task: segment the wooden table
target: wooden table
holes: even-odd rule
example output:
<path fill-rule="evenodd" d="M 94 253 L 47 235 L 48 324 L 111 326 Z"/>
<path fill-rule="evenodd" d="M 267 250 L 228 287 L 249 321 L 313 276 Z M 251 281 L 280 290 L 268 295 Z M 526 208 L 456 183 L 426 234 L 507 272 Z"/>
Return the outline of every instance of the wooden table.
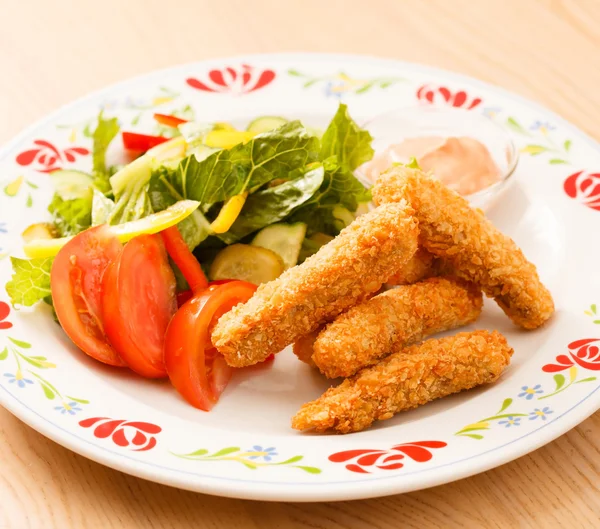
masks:
<path fill-rule="evenodd" d="M 600 2 L 596 0 L 346 0 L 298 0 L 277 2 L 273 0 L 183 0 L 33 1 L 0 0 L 0 117 L 0 143 L 55 108 L 90 91 L 149 70 L 211 57 L 254 52 L 299 51 L 365 53 L 421 62 L 472 75 L 539 101 L 600 139 Z M 367 501 L 318 504 L 267 503 L 224 499 L 186 492 L 144 481 L 98 465 L 47 440 L 5 411 L 0 409 L 0 528 L 109 528 L 248 527 L 265 529 L 278 527 L 343 528 L 452 527 L 597 527 L 600 523 L 600 414 L 596 414 L 567 434 L 530 455 L 479 476 L 424 491 Z"/>

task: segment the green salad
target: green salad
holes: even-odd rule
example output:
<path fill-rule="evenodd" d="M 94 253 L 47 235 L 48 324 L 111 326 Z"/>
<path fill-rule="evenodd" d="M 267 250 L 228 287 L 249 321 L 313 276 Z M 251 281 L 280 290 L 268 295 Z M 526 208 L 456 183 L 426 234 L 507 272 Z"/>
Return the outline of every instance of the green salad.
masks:
<path fill-rule="evenodd" d="M 177 121 L 165 138 L 122 133 L 124 144 L 142 138 L 153 138 L 145 150 L 143 143 L 129 143 L 139 148 L 138 157 L 125 166 L 108 166 L 106 152 L 120 132 L 117 119 L 100 115 L 93 136 L 93 167 L 90 173 L 63 170 L 50 174 L 56 190 L 48 208 L 52 222 L 32 225 L 24 233 L 26 259 L 11 258 L 15 275 L 6 287 L 13 304 L 29 306 L 43 299 L 50 302 L 50 271 L 54 257 L 69 238 L 93 226 L 104 224 L 114 225 L 114 232 L 123 243 L 142 233 L 155 233 L 176 224 L 184 240 L 211 279 L 242 279 L 257 283 L 268 281 L 314 253 L 354 219 L 361 205 L 370 201 L 369 191 L 352 173 L 358 166 L 372 158 L 371 135 L 352 120 L 345 105 L 341 104 L 322 136 L 299 121 L 270 116 L 254 119 L 244 131 L 223 123 L 206 125 L 166 116 Z M 180 290 L 186 290 L 185 281 L 172 262 Z"/>

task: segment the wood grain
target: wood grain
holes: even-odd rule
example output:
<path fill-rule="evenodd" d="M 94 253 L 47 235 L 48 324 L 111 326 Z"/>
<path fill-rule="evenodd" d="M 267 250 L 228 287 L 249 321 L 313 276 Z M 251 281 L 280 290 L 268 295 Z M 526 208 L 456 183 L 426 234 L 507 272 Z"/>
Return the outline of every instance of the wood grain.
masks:
<path fill-rule="evenodd" d="M 600 3 L 596 0 L 395 0 L 349 1 L 197 0 L 166 2 L 157 0 L 43 1 L 20 2 L 0 0 L 0 143 L 7 140 L 23 128 L 63 104 L 103 86 L 154 69 L 210 57 L 259 52 L 288 51 L 346 52 L 378 55 L 425 63 L 472 75 L 542 102 L 592 135 L 600 138 L 600 32 Z M 98 465 L 59 447 L 0 409 L 0 528 L 178 528 L 182 527 L 307 528 L 340 528 L 557 527 L 599 527 L 600 414 L 595 415 L 556 441 L 523 458 L 483 474 L 429 490 L 368 501 L 315 504 L 265 503 L 224 499 L 186 492 L 140 480 Z"/>

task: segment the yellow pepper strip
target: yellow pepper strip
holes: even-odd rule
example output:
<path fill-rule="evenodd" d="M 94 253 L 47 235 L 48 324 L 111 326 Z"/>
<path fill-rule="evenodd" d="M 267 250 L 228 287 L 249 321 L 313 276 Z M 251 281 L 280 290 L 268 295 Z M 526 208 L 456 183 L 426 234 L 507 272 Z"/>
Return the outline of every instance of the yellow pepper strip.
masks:
<path fill-rule="evenodd" d="M 133 180 L 141 187 L 150 180 L 153 161 L 164 161 L 173 158 L 181 158 L 185 156 L 187 145 L 184 136 L 179 136 L 168 141 L 153 147 L 144 154 L 121 169 L 110 178 L 110 183 L 114 193 L 117 197 L 127 186 L 128 182 Z"/>
<path fill-rule="evenodd" d="M 188 200 L 183 200 L 176 203 L 164 210 L 140 219 L 122 224 L 109 227 L 112 233 L 123 243 L 128 241 L 141 234 L 152 234 L 157 233 L 174 225 L 185 219 L 195 211 L 199 207 L 199 202 Z M 24 246 L 24 251 L 28 258 L 43 258 L 55 256 L 66 243 L 74 237 L 72 236 L 54 239 L 38 239 L 27 242 Z"/>
<path fill-rule="evenodd" d="M 256 134 L 248 131 L 226 130 L 213 130 L 205 135 L 202 142 L 209 147 L 227 149 L 232 147 L 235 145 L 246 142 L 252 139 Z"/>
<path fill-rule="evenodd" d="M 218 234 L 227 232 L 238 217 L 249 193 L 246 192 L 230 198 L 222 207 L 216 219 L 211 223 L 211 229 Z"/>

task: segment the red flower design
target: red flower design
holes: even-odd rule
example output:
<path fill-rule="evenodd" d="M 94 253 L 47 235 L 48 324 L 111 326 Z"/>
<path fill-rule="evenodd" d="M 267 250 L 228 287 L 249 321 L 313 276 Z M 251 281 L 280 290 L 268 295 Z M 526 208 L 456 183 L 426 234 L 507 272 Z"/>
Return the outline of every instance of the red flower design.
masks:
<path fill-rule="evenodd" d="M 591 345 L 595 342 L 600 342 L 600 338 L 593 338 L 591 339 L 583 339 L 572 342 L 568 346 L 570 356 L 562 354 L 556 357 L 556 364 L 547 364 L 543 366 L 542 371 L 551 373 L 566 370 L 576 364 L 586 369 L 593 370 L 600 370 L 600 348 L 596 345 Z"/>
<path fill-rule="evenodd" d="M 369 467 L 374 466 L 379 469 L 392 470 L 401 468 L 405 465 L 401 461 L 407 456 L 411 459 L 419 463 L 429 461 L 433 456 L 430 449 L 444 448 L 448 444 L 440 441 L 420 441 L 416 442 L 399 444 L 387 450 L 365 449 L 358 449 L 339 452 L 330 455 L 328 459 L 335 463 L 344 463 L 354 460 L 354 462 L 346 464 L 345 468 L 350 471 L 358 473 L 371 473 L 364 467 Z"/>
<path fill-rule="evenodd" d="M 580 171 L 569 176 L 564 183 L 564 189 L 567 195 L 590 208 L 595 210 L 600 211 L 600 173 L 587 173 Z"/>
<path fill-rule="evenodd" d="M 24 151 L 17 155 L 16 162 L 22 166 L 36 165 L 35 169 L 39 172 L 49 173 L 56 170 L 60 169 L 64 163 L 70 163 L 75 162 L 77 155 L 86 156 L 91 152 L 87 148 L 81 147 L 70 147 L 62 150 L 56 147 L 48 141 L 38 139 L 33 142 L 35 147 L 29 150 Z"/>
<path fill-rule="evenodd" d="M 119 420 L 115 420 L 104 417 L 95 417 L 81 420 L 78 424 L 86 429 L 95 426 L 93 433 L 96 438 L 103 439 L 110 437 L 113 443 L 120 447 L 127 447 L 131 446 L 131 450 L 136 451 L 148 451 L 155 447 L 157 443 L 155 435 L 161 432 L 162 428 L 154 424 L 146 422 Z"/>
<path fill-rule="evenodd" d="M 0 301 L 0 330 L 5 330 L 10 328 L 14 325 L 10 322 L 4 321 L 9 315 L 11 310 L 9 304 L 4 302 Z"/>
<path fill-rule="evenodd" d="M 262 88 L 269 84 L 274 80 L 276 75 L 274 71 L 269 69 L 262 70 L 246 64 L 243 64 L 237 67 L 227 67 L 211 70 L 208 75 L 208 79 L 204 81 L 191 77 L 186 80 L 187 84 L 192 87 L 199 90 L 210 92 L 237 94 L 245 94 Z"/>
<path fill-rule="evenodd" d="M 470 110 L 478 106 L 483 100 L 479 97 L 470 97 L 464 90 L 460 90 L 453 92 L 446 87 L 428 84 L 424 84 L 417 90 L 416 95 L 419 100 L 431 104 L 440 103 L 451 106 Z"/>

